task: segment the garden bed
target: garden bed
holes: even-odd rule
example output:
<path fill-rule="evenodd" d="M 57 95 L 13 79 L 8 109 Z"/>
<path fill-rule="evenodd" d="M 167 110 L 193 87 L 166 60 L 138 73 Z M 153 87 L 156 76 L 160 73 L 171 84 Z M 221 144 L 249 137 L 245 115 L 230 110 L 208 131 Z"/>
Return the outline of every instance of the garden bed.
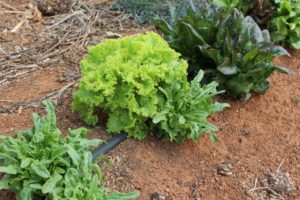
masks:
<path fill-rule="evenodd" d="M 274 73 L 271 77 L 271 87 L 265 94 L 253 96 L 247 103 L 241 101 L 226 99 L 222 99 L 222 102 L 229 102 L 232 107 L 210 118 L 210 121 L 217 125 L 221 129 L 216 133 L 221 141 L 213 144 L 206 136 L 196 143 L 187 141 L 180 145 L 165 141 L 159 141 L 149 136 L 146 140 L 138 141 L 131 139 L 124 142 L 111 152 L 107 156 L 101 163 L 105 170 L 105 185 L 112 189 L 124 192 L 135 190 L 140 190 L 141 194 L 140 199 L 149 199 L 158 194 L 171 199 L 238 199 L 268 199 L 268 189 L 261 188 L 261 181 L 268 178 L 267 174 L 280 170 L 289 174 L 295 186 L 295 190 L 281 196 L 286 199 L 298 199 L 300 195 L 300 67 L 300 52 L 290 50 L 292 57 L 275 58 L 274 63 L 283 65 L 293 70 L 295 74 L 289 75 Z M 78 71 L 78 64 L 72 61 L 72 57 L 61 57 L 62 61 L 52 65 L 40 67 L 21 76 L 9 80 L 6 85 L 0 85 L 0 133 L 6 135 L 12 135 L 16 130 L 27 129 L 32 126 L 32 112 L 45 113 L 39 101 L 49 94 L 57 103 L 58 126 L 64 131 L 68 128 L 77 128 L 85 125 L 76 113 L 71 113 L 71 94 L 79 78 Z M 41 22 L 31 22 L 17 33 L 1 33 L 15 26 L 22 19 L 22 15 L 0 13 L 0 34 L 1 49 L 9 52 L 18 50 L 24 44 L 32 42 L 35 35 L 44 32 L 45 25 Z M 111 16 L 104 17 L 102 25 L 92 38 L 97 43 L 106 38 L 109 31 L 120 34 L 124 36 L 144 32 L 144 28 L 136 27 L 131 20 L 120 14 L 115 16 L 115 26 L 111 24 Z M 110 137 L 105 131 L 104 122 L 93 128 L 90 137 L 106 139 Z M 32 1 L 15 1 L 5 0 L 4 2 L 19 11 L 26 10 L 26 7 Z M 0 191 L 0 199 L 6 200 L 15 199 L 12 193 Z M 1 10 L 10 10 L 6 7 L 0 5 Z M 79 56 L 83 56 L 85 52 L 78 52 Z M 128 22 L 123 25 L 124 19 Z"/>

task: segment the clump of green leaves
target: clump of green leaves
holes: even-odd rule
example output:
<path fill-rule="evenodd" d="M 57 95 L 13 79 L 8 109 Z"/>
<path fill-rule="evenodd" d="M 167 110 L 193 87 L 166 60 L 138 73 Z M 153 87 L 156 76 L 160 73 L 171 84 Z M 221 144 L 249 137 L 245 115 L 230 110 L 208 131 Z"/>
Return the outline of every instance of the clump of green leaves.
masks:
<path fill-rule="evenodd" d="M 270 31 L 272 40 L 279 43 L 288 44 L 292 47 L 296 49 L 300 49 L 300 0 L 262 0 L 260 1 L 256 0 L 252 1 L 252 0 L 247 1 L 237 0 L 232 1 L 224 0 L 213 0 L 213 2 L 230 10 L 236 8 L 240 10 L 243 14 L 253 16 L 255 21 L 262 27 L 267 27 Z"/>
<path fill-rule="evenodd" d="M 150 32 L 148 34 L 131 37 L 127 37 L 115 40 L 108 40 L 96 46 L 89 48 L 89 54 L 81 63 L 81 68 L 82 78 L 78 89 L 73 95 L 73 110 L 79 112 L 81 116 L 88 124 L 95 125 L 99 119 L 94 110 L 99 108 L 103 110 L 108 114 L 107 131 L 111 133 L 117 133 L 124 130 L 128 135 L 142 140 L 154 127 L 153 120 L 158 123 L 154 118 L 158 113 L 163 111 L 166 104 L 164 90 L 168 91 L 174 84 L 182 88 L 181 97 L 189 93 L 190 84 L 187 80 L 187 61 L 179 59 L 180 55 L 170 48 L 167 43 L 157 34 Z M 187 118 L 187 123 L 171 125 L 173 129 L 181 128 L 186 130 L 185 137 L 189 134 L 190 126 Z M 212 114 L 209 109 L 215 105 L 211 102 L 207 100 L 206 106 L 193 111 L 199 113 L 206 112 Z M 169 104 L 183 104 L 184 99 L 176 98 L 171 101 L 169 98 Z M 168 114 L 180 112 L 188 112 L 187 107 L 180 107 L 179 110 L 170 110 Z M 203 96 L 190 103 L 195 104 L 206 101 L 209 97 Z M 177 140 L 177 136 L 168 138 L 179 142 L 183 141 L 183 137 Z M 204 122 L 207 117 L 199 115 Z M 171 120 L 178 120 L 175 118 L 169 118 L 167 124 Z M 198 93 L 204 92 L 199 86 Z M 209 126 L 208 123 L 203 123 L 202 126 Z M 199 129 L 199 131 L 209 130 L 209 127 L 206 129 Z M 155 128 L 162 130 L 160 125 Z M 214 93 L 213 86 L 210 92 Z"/>
<path fill-rule="evenodd" d="M 220 6 L 225 7 L 231 10 L 232 9 L 236 8 L 242 12 L 242 13 L 246 14 L 250 12 L 253 8 L 253 0 L 212 0 L 211 2 L 215 4 L 220 5 Z"/>
<path fill-rule="evenodd" d="M 5 173 L 4 177 L 0 180 L 0 189 L 6 189 L 16 192 L 18 200 L 47 199 L 45 200 L 67 200 L 71 199 L 82 200 L 95 200 L 101 199 L 105 200 L 114 199 L 133 199 L 139 195 L 136 193 L 123 194 L 119 193 L 109 193 L 108 189 L 101 186 L 102 175 L 100 167 L 96 164 L 92 163 L 92 156 L 89 148 L 98 145 L 101 141 L 96 139 L 92 140 L 84 139 L 89 130 L 82 128 L 73 130 L 69 129 L 68 134 L 66 138 L 62 138 L 62 134 L 56 126 L 56 120 L 54 108 L 50 101 L 44 101 L 48 114 L 48 118 L 42 118 L 33 113 L 34 125 L 30 130 L 17 132 L 15 137 L 3 136 L 0 137 L 3 141 L 0 145 L 0 158 L 2 162 L 0 168 L 0 172 Z"/>
<path fill-rule="evenodd" d="M 166 42 L 158 35 L 154 33 L 148 33 L 145 35 L 141 35 L 133 37 L 127 37 L 116 40 L 112 39 L 106 41 L 96 46 L 89 47 L 89 54 L 85 59 L 81 61 L 81 68 L 82 78 L 80 82 L 79 90 L 74 93 L 73 110 L 79 112 L 81 116 L 88 124 L 95 125 L 98 121 L 98 116 L 94 114 L 96 108 L 104 109 L 109 115 L 107 127 L 108 132 L 118 133 L 123 130 L 130 135 L 140 139 L 144 138 L 149 130 L 147 123 L 148 119 L 156 114 L 158 101 L 158 87 L 169 84 L 173 81 L 186 79 L 186 75 L 187 63 L 183 60 L 178 59 L 180 55 L 170 48 Z"/>
<path fill-rule="evenodd" d="M 192 80 L 190 85 L 183 85 L 176 82 L 173 82 L 171 86 L 166 88 L 158 88 L 163 93 L 160 95 L 159 110 L 153 118 L 153 122 L 157 128 L 157 136 L 173 141 L 174 140 L 180 143 L 187 138 L 198 142 L 200 134 L 208 133 L 213 141 L 218 141 L 217 137 L 212 133 L 219 129 L 215 126 L 207 121 L 208 116 L 216 112 L 222 111 L 225 107 L 229 107 L 229 104 L 213 103 L 212 98 L 216 95 L 221 93 L 224 91 L 217 91 L 217 83 L 213 82 L 202 87 L 200 83 L 203 77 L 203 71 L 200 71 L 196 77 Z"/>
<path fill-rule="evenodd" d="M 271 19 L 274 8 L 273 4 L 273 0 L 231 0 L 233 1 L 227 0 L 212 0 L 212 3 L 216 4 L 225 8 L 229 10 L 237 9 L 243 13 L 245 15 L 249 15 L 253 17 L 256 22 L 257 23 L 262 27 L 266 27 L 266 26 L 270 19 Z"/>
<path fill-rule="evenodd" d="M 200 69 L 204 69 L 206 83 L 214 80 L 218 82 L 221 88 L 226 90 L 227 95 L 244 99 L 249 99 L 252 93 L 262 93 L 268 89 L 269 85 L 268 78 L 274 70 L 287 73 L 291 72 L 284 68 L 272 64 L 273 57 L 281 55 L 289 55 L 286 50 L 279 46 L 273 46 L 268 30 L 261 30 L 251 17 L 244 17 L 242 13 L 236 9 L 229 11 L 225 8 L 212 4 L 204 4 L 196 9 L 191 6 L 184 15 L 177 16 L 173 23 L 169 23 L 164 20 L 159 20 L 155 22 L 163 33 L 165 38 L 172 48 L 181 53 L 190 63 L 189 72 L 190 77 L 194 77 Z"/>
<path fill-rule="evenodd" d="M 296 49 L 300 49 L 300 0 L 275 0 L 275 6 L 276 10 L 274 11 L 273 18 L 269 24 L 269 28 L 272 34 L 271 33 L 272 38 L 275 42 L 288 43 L 294 48 Z"/>

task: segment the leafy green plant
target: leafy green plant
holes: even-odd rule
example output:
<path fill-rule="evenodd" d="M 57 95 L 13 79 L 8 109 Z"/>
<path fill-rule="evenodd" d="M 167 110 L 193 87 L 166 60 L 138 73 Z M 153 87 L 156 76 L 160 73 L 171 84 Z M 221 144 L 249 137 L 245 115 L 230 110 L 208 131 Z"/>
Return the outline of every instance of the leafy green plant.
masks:
<path fill-rule="evenodd" d="M 184 4 L 180 7 L 178 9 L 177 15 L 173 16 L 173 19 L 168 22 L 165 20 L 161 19 L 154 21 L 164 35 L 164 37 L 170 46 L 182 55 L 189 63 L 188 74 L 189 72 L 190 79 L 192 79 L 198 74 L 199 68 L 198 64 L 205 66 L 207 59 L 203 58 L 201 54 L 199 46 L 204 46 L 208 43 L 213 43 L 216 41 L 216 37 L 218 30 L 219 25 L 221 22 L 223 9 L 222 11 L 220 6 L 202 3 L 197 10 L 193 9 L 194 6 L 189 4 Z"/>
<path fill-rule="evenodd" d="M 227 8 L 228 10 L 232 10 L 235 8 L 242 12 L 244 15 L 248 15 L 252 17 L 260 27 L 266 27 L 269 21 L 272 17 L 273 12 L 274 8 L 273 4 L 273 0 L 235 0 L 231 1 L 227 0 L 213 0 L 212 2 L 220 6 Z"/>
<path fill-rule="evenodd" d="M 174 140 L 178 143 L 182 142 L 187 138 L 198 142 L 200 134 L 208 133 L 213 141 L 218 141 L 217 137 L 212 133 L 219 129 L 215 126 L 207 121 L 208 116 L 216 112 L 222 111 L 226 107 L 230 106 L 227 104 L 213 103 L 212 98 L 216 95 L 221 93 L 224 91 L 216 91 L 217 83 L 213 82 L 205 86 L 201 87 L 200 82 L 205 74 L 201 70 L 188 87 L 175 82 L 169 87 L 165 89 L 159 88 L 162 93 L 159 103 L 159 111 L 153 118 L 153 122 L 157 127 L 157 133 L 159 137 L 162 137 L 172 141 Z"/>
<path fill-rule="evenodd" d="M 186 73 L 187 63 L 183 60 L 179 60 L 179 54 L 172 50 L 168 45 L 161 37 L 154 33 L 148 33 L 145 35 L 141 35 L 133 37 L 127 37 L 116 40 L 110 39 L 96 46 L 89 47 L 89 54 L 85 59 L 81 61 L 81 68 L 82 78 L 80 82 L 79 90 L 74 93 L 73 110 L 79 112 L 81 116 L 88 124 L 95 125 L 98 121 L 98 116 L 94 114 L 95 108 L 103 108 L 109 115 L 107 127 L 109 132 L 116 133 L 123 130 L 130 135 L 140 139 L 144 138 L 149 130 L 146 124 L 147 120 L 156 114 L 157 110 L 158 96 L 157 98 L 158 86 L 163 86 L 175 80 L 182 80 L 186 79 Z"/>
<path fill-rule="evenodd" d="M 47 106 L 48 118 L 42 118 L 33 113 L 34 125 L 30 130 L 17 132 L 15 137 L 3 136 L 0 137 L 3 141 L 0 145 L 0 158 L 2 162 L 0 168 L 0 172 L 5 173 L 4 177 L 0 180 L 0 189 L 7 189 L 16 192 L 18 200 L 46 199 L 47 200 L 67 200 L 71 199 L 78 200 L 95 200 L 101 199 L 105 200 L 116 199 L 134 199 L 139 194 L 135 193 L 124 194 L 118 193 L 109 193 L 108 189 L 101 186 L 102 175 L 100 167 L 96 164 L 92 163 L 92 156 L 89 148 L 99 144 L 101 140 L 88 140 L 84 138 L 88 132 L 86 128 L 81 128 L 73 130 L 69 129 L 68 134 L 66 138 L 62 138 L 62 134 L 56 126 L 56 120 L 54 108 L 51 102 L 47 100 L 43 103 Z"/>
<path fill-rule="evenodd" d="M 198 73 L 199 69 L 205 70 L 205 82 L 216 81 L 220 84 L 220 88 L 225 89 L 228 96 L 239 97 L 246 100 L 251 97 L 251 93 L 262 93 L 268 89 L 269 85 L 267 78 L 275 71 L 290 73 L 288 69 L 274 65 L 271 61 L 277 56 L 284 55 L 289 55 L 287 51 L 279 46 L 273 46 L 268 30 L 261 30 L 251 17 L 244 17 L 242 13 L 235 8 L 230 12 L 225 8 L 212 4 L 203 4 L 204 6 L 200 7 L 196 10 L 191 8 L 187 9 L 186 15 L 177 16 L 173 23 L 168 23 L 164 20 L 157 20 L 156 24 L 164 34 L 164 36 L 172 48 L 181 53 L 183 57 L 187 59 L 190 64 L 188 71 L 191 79 Z"/>
<path fill-rule="evenodd" d="M 115 40 L 108 40 L 96 46 L 89 48 L 89 54 L 81 63 L 81 68 L 82 78 L 78 89 L 73 95 L 73 110 L 79 112 L 81 117 L 89 124 L 94 125 L 98 122 L 98 117 L 94 112 L 99 108 L 103 110 L 108 114 L 107 131 L 111 133 L 117 133 L 124 130 L 128 135 L 142 140 L 153 127 L 153 118 L 166 106 L 162 103 L 163 95 L 162 91 L 179 84 L 182 89 L 181 93 L 188 93 L 190 87 L 187 78 L 187 62 L 181 59 L 179 59 L 180 55 L 170 48 L 167 43 L 157 34 L 150 32 L 148 34 L 131 37 L 127 37 Z M 212 114 L 209 109 L 212 103 L 208 102 L 206 107 L 199 107 L 198 113 L 207 112 Z M 173 100 L 173 103 L 180 104 L 182 100 L 178 98 Z M 190 129 L 188 124 L 185 129 Z M 174 139 L 179 142 L 183 141 L 182 139 L 178 140 Z M 208 98 L 205 96 L 202 102 Z M 168 139 L 174 140 L 173 136 Z M 199 89 L 198 94 L 203 90 Z M 202 118 L 207 118 L 203 114 Z M 171 112 L 178 112 L 176 110 Z"/>
<path fill-rule="evenodd" d="M 271 37 L 274 42 L 283 43 L 287 43 L 292 47 L 296 49 L 300 49 L 300 0 L 250 0 L 246 2 L 241 0 L 227 1 L 229 0 L 213 0 L 213 2 L 230 10 L 234 8 L 238 8 L 243 14 L 251 15 L 260 27 L 267 27 L 271 33 Z"/>
<path fill-rule="evenodd" d="M 220 6 L 228 8 L 230 10 L 236 8 L 242 12 L 242 13 L 246 14 L 250 12 L 253 8 L 253 0 L 212 0 L 212 3 L 216 4 Z"/>
<path fill-rule="evenodd" d="M 289 43 L 292 47 L 296 49 L 300 49 L 300 0 L 275 0 L 276 9 L 273 15 L 273 18 L 269 24 L 269 30 L 270 28 L 272 35 L 271 33 L 272 39 L 276 42 L 280 42 L 284 43 L 285 42 Z"/>

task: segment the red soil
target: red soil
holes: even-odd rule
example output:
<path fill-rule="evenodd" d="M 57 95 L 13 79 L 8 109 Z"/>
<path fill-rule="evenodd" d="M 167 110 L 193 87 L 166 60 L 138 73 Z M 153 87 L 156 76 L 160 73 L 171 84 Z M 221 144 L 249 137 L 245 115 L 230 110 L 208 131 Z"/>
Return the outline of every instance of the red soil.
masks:
<path fill-rule="evenodd" d="M 294 52 L 291 58 L 285 57 L 276 59 L 274 63 L 286 66 L 295 71 L 293 75 L 274 73 L 271 77 L 271 87 L 265 94 L 252 97 L 248 103 L 226 99 L 222 100 L 231 103 L 231 107 L 209 119 L 221 128 L 217 133 L 222 142 L 211 143 L 207 137 L 203 137 L 201 141 L 195 143 L 188 141 L 181 145 L 149 138 L 143 141 L 127 140 L 107 155 L 101 165 L 106 166 L 106 161 L 112 162 L 112 167 L 105 167 L 105 185 L 112 189 L 122 191 L 141 190 L 141 200 L 150 199 L 150 195 L 156 192 L 172 199 L 236 200 L 251 199 L 268 199 L 259 189 L 251 195 L 246 193 L 247 186 L 252 189 L 256 179 L 260 181 L 266 178 L 265 172 L 275 172 L 281 163 L 280 170 L 289 173 L 297 190 L 283 195 L 285 199 L 295 200 L 300 199 L 300 105 L 300 58 L 300 52 Z M 5 88 L 0 88 L 0 100 L 22 101 L 36 99 L 64 86 L 66 84 L 57 82 L 58 78 L 66 71 L 71 71 L 66 66 L 53 68 L 48 70 L 39 70 L 34 74 L 18 81 Z M 32 126 L 32 112 L 43 112 L 38 108 L 24 108 L 20 106 L 14 106 L 10 103 L 0 101 L 0 130 L 0 134 L 11 134 L 18 129 L 26 129 Z M 60 98 L 57 106 L 59 126 L 62 130 L 84 126 L 78 115 L 71 112 L 70 106 L 71 100 L 69 91 L 67 96 Z M 232 175 L 228 176 L 219 175 L 217 169 L 223 163 L 232 164 Z M 104 131 L 104 127 L 93 128 L 91 137 L 109 138 Z M 8 200 L 14 199 L 13 194 L 1 190 L 0 199 Z M 12 0 L 6 2 L 12 4 Z"/>

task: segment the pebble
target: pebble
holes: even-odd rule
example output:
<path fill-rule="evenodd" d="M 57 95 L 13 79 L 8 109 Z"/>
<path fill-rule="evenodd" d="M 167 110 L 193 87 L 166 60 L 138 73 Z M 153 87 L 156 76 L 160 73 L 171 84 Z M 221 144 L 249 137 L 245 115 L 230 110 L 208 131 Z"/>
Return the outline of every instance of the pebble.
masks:
<path fill-rule="evenodd" d="M 234 174 L 231 172 L 232 168 L 233 168 L 231 164 L 221 164 L 218 168 L 217 170 L 218 174 L 225 176 L 230 176 Z"/>
<path fill-rule="evenodd" d="M 170 198 L 166 196 L 160 194 L 156 192 L 155 192 L 151 194 L 150 197 L 151 200 L 170 200 Z"/>

